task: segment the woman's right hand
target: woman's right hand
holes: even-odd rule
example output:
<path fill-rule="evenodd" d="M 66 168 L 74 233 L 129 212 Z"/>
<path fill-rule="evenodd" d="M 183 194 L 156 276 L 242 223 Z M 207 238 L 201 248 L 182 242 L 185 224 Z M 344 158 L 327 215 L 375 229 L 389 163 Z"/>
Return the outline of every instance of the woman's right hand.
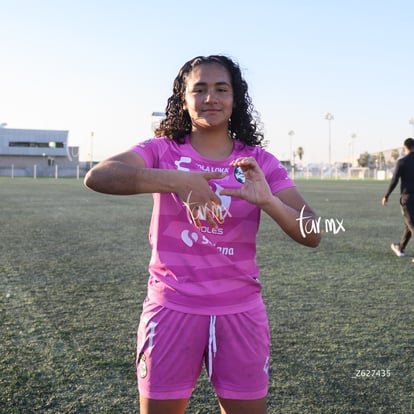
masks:
<path fill-rule="evenodd" d="M 201 219 L 206 219 L 213 228 L 217 228 L 217 223 L 223 223 L 223 217 L 221 207 L 221 201 L 218 195 L 214 193 L 209 184 L 209 180 L 222 178 L 227 174 L 218 172 L 181 172 L 180 178 L 176 184 L 177 188 L 176 192 L 183 202 L 189 214 L 189 216 L 197 228 L 201 228 Z"/>

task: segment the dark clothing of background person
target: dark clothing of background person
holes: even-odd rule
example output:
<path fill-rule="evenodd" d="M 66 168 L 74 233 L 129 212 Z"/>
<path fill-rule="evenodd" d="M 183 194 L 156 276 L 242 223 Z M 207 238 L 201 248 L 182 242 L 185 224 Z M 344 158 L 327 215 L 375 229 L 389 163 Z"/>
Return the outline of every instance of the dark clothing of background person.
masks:
<path fill-rule="evenodd" d="M 414 231 L 414 152 L 410 152 L 398 161 L 394 174 L 384 198 L 387 202 L 389 196 L 400 181 L 400 203 L 405 222 L 405 226 L 399 244 L 400 251 L 404 252 L 407 245 Z"/>

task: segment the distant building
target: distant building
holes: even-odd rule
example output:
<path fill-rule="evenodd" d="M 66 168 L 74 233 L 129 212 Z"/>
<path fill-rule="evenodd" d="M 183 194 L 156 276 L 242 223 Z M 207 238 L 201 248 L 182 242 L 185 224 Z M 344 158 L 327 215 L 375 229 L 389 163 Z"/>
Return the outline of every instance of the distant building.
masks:
<path fill-rule="evenodd" d="M 165 117 L 165 112 L 160 112 L 154 111 L 156 112 L 152 112 L 151 116 L 152 118 L 151 127 L 151 131 L 153 132 L 159 127 L 160 123 Z"/>
<path fill-rule="evenodd" d="M 57 175 L 62 176 L 74 176 L 79 174 L 79 147 L 68 147 L 68 131 L 52 130 L 17 129 L 0 127 L 0 176 L 34 176 L 45 177 Z"/>

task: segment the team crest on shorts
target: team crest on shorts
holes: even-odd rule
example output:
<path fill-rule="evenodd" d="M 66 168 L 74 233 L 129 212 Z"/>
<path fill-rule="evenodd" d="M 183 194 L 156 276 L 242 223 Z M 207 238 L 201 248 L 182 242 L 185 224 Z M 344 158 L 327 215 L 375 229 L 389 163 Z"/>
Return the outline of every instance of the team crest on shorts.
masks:
<path fill-rule="evenodd" d="M 241 167 L 236 167 L 235 172 L 234 170 L 234 175 L 237 181 L 243 184 L 244 182 L 245 184 L 245 176 Z"/>
<path fill-rule="evenodd" d="M 145 378 L 147 375 L 147 369 L 146 358 L 144 354 L 142 353 L 139 360 L 138 368 L 139 374 L 141 378 Z"/>

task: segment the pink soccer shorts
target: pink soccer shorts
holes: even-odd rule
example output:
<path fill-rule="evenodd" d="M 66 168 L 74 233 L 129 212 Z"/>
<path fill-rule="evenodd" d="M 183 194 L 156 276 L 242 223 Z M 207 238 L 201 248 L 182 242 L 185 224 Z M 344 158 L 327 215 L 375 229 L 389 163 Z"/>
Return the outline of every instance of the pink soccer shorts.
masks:
<path fill-rule="evenodd" d="M 265 306 L 237 314 L 211 316 L 183 313 L 150 303 L 145 300 L 137 335 L 137 375 L 139 392 L 144 397 L 154 399 L 189 399 L 205 362 L 211 382 L 220 398 L 248 400 L 263 398 L 267 395 L 270 359 L 270 335 Z"/>

